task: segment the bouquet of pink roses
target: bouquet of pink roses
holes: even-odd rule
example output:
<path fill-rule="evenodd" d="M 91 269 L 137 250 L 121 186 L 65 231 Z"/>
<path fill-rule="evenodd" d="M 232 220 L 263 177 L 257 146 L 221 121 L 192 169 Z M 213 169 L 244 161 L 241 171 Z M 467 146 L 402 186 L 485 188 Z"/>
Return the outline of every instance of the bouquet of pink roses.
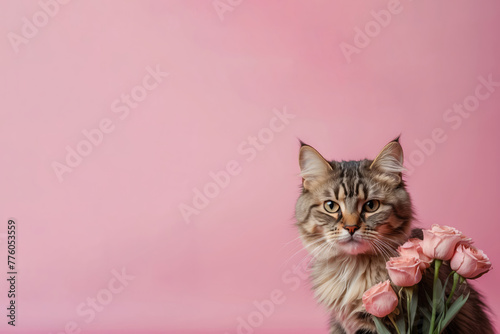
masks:
<path fill-rule="evenodd" d="M 385 264 L 391 279 L 373 286 L 363 294 L 363 303 L 368 313 L 372 314 L 378 333 L 391 333 L 381 319 L 387 316 L 398 334 L 414 333 L 416 325 L 415 319 L 418 313 L 424 333 L 435 334 L 440 334 L 458 313 L 470 295 L 461 294 L 454 298 L 457 288 L 468 279 L 475 279 L 483 275 L 491 269 L 491 264 L 487 256 L 480 250 L 471 245 L 471 239 L 466 237 L 459 231 L 451 227 L 445 226 L 433 225 L 431 229 L 423 231 L 423 240 L 417 239 L 411 239 L 398 248 L 399 257 L 392 258 Z M 426 295 L 429 302 L 429 308 L 418 307 L 418 296 L 415 292 L 422 277 L 422 273 L 432 265 L 434 269 L 434 278 L 432 296 Z M 439 278 L 439 272 L 443 261 L 449 261 L 449 265 L 452 270 L 443 284 Z M 403 292 L 406 300 L 405 308 L 400 302 Z M 448 284 L 452 284 L 448 296 L 445 291 Z"/>

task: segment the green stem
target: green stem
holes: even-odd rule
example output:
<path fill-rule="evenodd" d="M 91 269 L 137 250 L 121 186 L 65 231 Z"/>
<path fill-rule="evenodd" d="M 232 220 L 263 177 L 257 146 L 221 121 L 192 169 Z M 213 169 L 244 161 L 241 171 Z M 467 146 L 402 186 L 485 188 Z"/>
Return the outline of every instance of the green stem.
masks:
<path fill-rule="evenodd" d="M 407 307 L 408 323 L 408 327 L 410 330 L 411 333 L 411 316 L 410 312 L 411 302 L 411 295 L 407 289 Z"/>
<path fill-rule="evenodd" d="M 396 330 L 398 334 L 401 334 L 392 316 L 392 314 L 388 316 L 388 317 Z"/>
<path fill-rule="evenodd" d="M 411 315 L 410 311 L 411 307 L 411 302 L 413 294 L 413 287 L 408 287 L 410 288 L 405 288 L 407 303 L 407 310 L 406 310 L 408 317 L 408 326 L 409 332 L 410 334 L 412 330 L 411 325 Z"/>
<path fill-rule="evenodd" d="M 459 274 L 455 272 L 453 278 L 453 283 L 451 291 L 446 303 L 446 309 L 448 309 L 450 302 L 451 304 L 452 298 L 453 296 L 457 286 L 460 276 Z"/>
<path fill-rule="evenodd" d="M 429 334 L 433 334 L 434 332 L 434 328 L 435 324 L 437 307 L 438 301 L 437 291 L 434 287 L 435 287 L 439 278 L 439 270 L 442 263 L 442 260 L 435 259 L 437 260 L 433 261 L 435 262 L 434 284 L 433 286 L 433 304 L 431 320 Z"/>

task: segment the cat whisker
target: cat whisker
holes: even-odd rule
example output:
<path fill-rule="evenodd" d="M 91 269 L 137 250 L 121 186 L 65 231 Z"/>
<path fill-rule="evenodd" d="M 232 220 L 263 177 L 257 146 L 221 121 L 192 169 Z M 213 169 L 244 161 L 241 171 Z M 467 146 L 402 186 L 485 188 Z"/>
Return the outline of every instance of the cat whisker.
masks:
<path fill-rule="evenodd" d="M 326 238 L 324 237 L 311 244 L 308 246 L 310 247 L 315 244 L 318 244 L 319 242 L 323 242 L 323 244 L 315 246 L 312 250 L 309 250 L 309 251 L 299 263 L 301 263 L 305 260 L 310 256 L 312 256 L 312 258 L 315 258 L 327 245 L 328 247 L 328 242 L 325 242 L 323 241 L 326 241 Z"/>
<path fill-rule="evenodd" d="M 373 245 L 379 250 L 381 255 L 387 260 L 396 255 L 397 252 L 391 247 L 387 244 L 385 243 L 381 240 L 377 238 L 374 238 L 369 242 Z"/>
<path fill-rule="evenodd" d="M 294 242 L 302 238 L 302 237 L 300 234 L 299 236 L 283 244 L 279 251 L 283 250 L 285 247 Z"/>
<path fill-rule="evenodd" d="M 280 267 L 282 268 L 288 264 L 290 260 L 298 254 L 303 251 L 307 251 L 307 248 L 301 248 L 286 260 Z M 319 243 L 327 239 L 324 237 L 322 237 L 310 244 L 309 243 L 309 247 Z"/>
<path fill-rule="evenodd" d="M 391 239 L 387 237 L 387 235 L 380 234 L 380 233 L 374 230 L 366 230 L 365 233 L 371 236 L 376 236 L 380 239 L 382 239 L 388 242 L 390 242 L 394 244 L 399 246 L 400 244 L 399 242 Z"/>
<path fill-rule="evenodd" d="M 315 260 L 317 255 L 318 255 L 326 250 L 328 252 L 331 248 L 334 245 L 330 243 L 326 243 L 319 247 L 318 247 L 317 251 L 310 259 L 308 263 L 308 267 L 311 263 L 311 262 Z"/>
<path fill-rule="evenodd" d="M 319 254 L 325 251 L 325 249 L 331 247 L 332 245 L 328 243 L 325 243 L 315 248 L 311 253 L 305 256 L 298 264 L 300 267 L 305 260 L 309 260 L 307 264 L 308 268 L 313 260 L 314 261 Z M 309 257 L 308 255 L 309 255 L 311 256 Z"/>
<path fill-rule="evenodd" d="M 375 243 L 370 243 L 370 247 L 371 245 L 376 251 L 376 255 L 382 256 L 385 259 L 387 259 L 387 256 L 379 246 Z"/>

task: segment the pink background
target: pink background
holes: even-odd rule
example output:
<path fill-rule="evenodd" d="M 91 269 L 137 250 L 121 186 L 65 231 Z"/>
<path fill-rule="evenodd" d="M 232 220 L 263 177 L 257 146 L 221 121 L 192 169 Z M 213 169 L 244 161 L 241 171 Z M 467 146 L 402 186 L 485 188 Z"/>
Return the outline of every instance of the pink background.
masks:
<path fill-rule="evenodd" d="M 499 9 L 498 1 L 401 1 L 398 13 L 382 28 L 369 12 L 386 10 L 390 1 L 254 1 L 220 0 L 231 8 L 219 16 L 211 1 L 73 1 L 63 5 L 45 22 L 38 1 L 1 1 L 0 78 L 2 171 L 0 178 L 1 232 L 4 240 L 9 216 L 18 222 L 18 315 L 16 329 L 7 326 L 3 310 L 0 332 L 59 333 L 74 325 L 85 333 L 327 333 L 327 315 L 314 301 L 308 279 L 291 270 L 305 258 L 293 224 L 294 204 L 299 192 L 298 138 L 314 146 L 329 159 L 373 158 L 387 142 L 401 133 L 407 160 L 415 166 L 407 180 L 422 227 L 437 223 L 455 226 L 474 239 L 498 268 L 500 244 L 498 240 L 499 154 L 500 86 L 466 118 L 446 122 L 447 110 L 475 93 L 479 75 L 500 82 Z M 73 149 L 86 138 L 81 131 L 94 129 L 107 118 L 114 129 L 59 182 L 52 163 L 65 163 L 67 145 Z M 191 205 L 196 192 L 212 182 L 210 172 L 221 172 L 231 160 L 239 166 L 222 190 L 209 185 L 213 199 L 186 223 L 179 206 Z M 114 269 L 135 277 L 91 319 L 77 313 L 78 305 L 98 296 L 103 300 Z M 111 105 L 124 94 L 141 93 L 143 78 L 155 67 L 168 74 L 122 120 Z M 494 270 L 476 282 L 495 314 L 500 310 L 499 271 Z M 341 51 L 341 43 L 355 44 L 355 28 L 372 28 L 369 44 L 347 59 Z M 9 39 L 36 16 L 41 27 L 15 49 Z M 273 291 L 283 294 L 268 315 L 259 318 L 255 304 L 271 297 Z M 287 124 L 274 121 L 274 109 L 292 114 Z M 266 143 L 252 150 L 249 137 L 260 136 Z M 5 311 L 7 285 L 1 279 L 1 306 Z M 438 144 L 429 144 L 433 131 L 444 133 Z M 253 328 L 237 330 L 241 319 L 254 322 Z M 424 141 L 428 146 L 425 155 L 418 143 Z M 6 259 L 6 245 L 3 239 L 1 254 Z M 275 132 L 267 130 L 273 121 Z"/>

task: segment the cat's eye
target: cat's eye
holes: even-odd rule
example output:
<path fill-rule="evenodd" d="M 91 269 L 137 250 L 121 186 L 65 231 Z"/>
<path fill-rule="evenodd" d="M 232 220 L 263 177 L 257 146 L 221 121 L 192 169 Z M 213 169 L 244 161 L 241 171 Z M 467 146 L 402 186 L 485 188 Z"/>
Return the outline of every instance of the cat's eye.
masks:
<path fill-rule="evenodd" d="M 370 213 L 378 210 L 380 206 L 380 201 L 376 200 L 368 200 L 363 206 L 363 210 Z"/>
<path fill-rule="evenodd" d="M 333 201 L 329 200 L 324 202 L 324 208 L 327 212 L 331 213 L 335 213 L 339 211 L 340 207 L 338 203 L 337 203 Z"/>

